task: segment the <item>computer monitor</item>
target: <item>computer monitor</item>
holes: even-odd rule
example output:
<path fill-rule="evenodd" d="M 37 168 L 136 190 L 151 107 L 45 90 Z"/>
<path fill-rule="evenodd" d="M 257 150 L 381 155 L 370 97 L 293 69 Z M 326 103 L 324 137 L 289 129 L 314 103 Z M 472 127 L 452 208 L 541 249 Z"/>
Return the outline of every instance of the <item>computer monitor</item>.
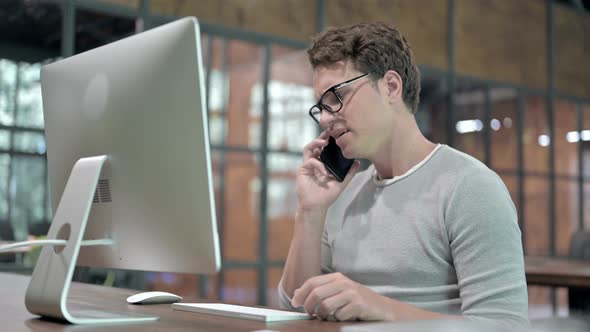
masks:
<path fill-rule="evenodd" d="M 199 27 L 196 18 L 185 18 L 162 26 L 44 66 L 41 75 L 49 180 L 54 218 L 47 237 L 68 240 L 66 247 L 43 247 L 25 298 L 27 307 L 32 313 L 63 319 L 75 323 L 119 322 L 134 320 L 106 315 L 73 314 L 64 305 L 75 265 L 138 270 L 190 273 L 214 273 L 221 267 L 215 210 Z M 82 246 L 92 239 L 97 246 Z"/>

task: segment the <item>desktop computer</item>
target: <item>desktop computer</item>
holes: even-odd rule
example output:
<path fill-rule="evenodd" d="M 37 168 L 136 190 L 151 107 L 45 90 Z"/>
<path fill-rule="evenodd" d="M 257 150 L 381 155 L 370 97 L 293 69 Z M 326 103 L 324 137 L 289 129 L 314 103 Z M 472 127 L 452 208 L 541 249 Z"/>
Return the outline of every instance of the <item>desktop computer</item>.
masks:
<path fill-rule="evenodd" d="M 62 245 L 45 246 L 42 250 L 26 294 L 26 307 L 31 313 L 64 320 L 77 324 L 149 321 L 158 317 L 131 317 L 98 311 L 75 313 L 65 305 L 75 265 L 111 268 L 186 273 L 214 273 L 220 269 L 220 258 L 214 199 L 199 27 L 196 18 L 184 18 L 177 21 L 47 65 L 42 68 L 41 77 L 49 178 L 54 217 L 47 238 L 61 241 Z"/>

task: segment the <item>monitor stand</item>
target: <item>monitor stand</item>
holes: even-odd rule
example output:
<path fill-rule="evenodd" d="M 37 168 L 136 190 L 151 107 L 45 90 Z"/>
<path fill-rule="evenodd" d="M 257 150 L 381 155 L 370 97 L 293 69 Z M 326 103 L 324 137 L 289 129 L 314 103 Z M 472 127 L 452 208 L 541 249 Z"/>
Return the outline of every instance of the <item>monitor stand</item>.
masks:
<path fill-rule="evenodd" d="M 25 303 L 29 312 L 50 318 L 64 320 L 73 324 L 121 323 L 155 321 L 159 317 L 131 317 L 116 313 L 110 314 L 101 310 L 87 310 L 76 312 L 69 310 L 66 303 L 73 274 L 98 181 L 103 166 L 107 160 L 106 155 L 80 159 L 76 162 L 69 177 L 48 233 L 48 239 L 62 239 L 67 241 L 66 246 L 49 246 L 43 247 L 33 272 L 25 298 Z"/>

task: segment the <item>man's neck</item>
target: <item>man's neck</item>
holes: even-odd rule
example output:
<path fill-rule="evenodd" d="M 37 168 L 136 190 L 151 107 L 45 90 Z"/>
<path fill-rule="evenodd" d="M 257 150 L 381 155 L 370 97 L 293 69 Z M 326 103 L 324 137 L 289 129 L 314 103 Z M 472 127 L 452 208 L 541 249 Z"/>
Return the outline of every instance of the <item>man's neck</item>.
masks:
<path fill-rule="evenodd" d="M 416 130 L 412 130 L 403 137 L 392 138 L 392 141 L 385 145 L 378 155 L 372 161 L 379 176 L 383 179 L 393 178 L 404 174 L 427 157 L 434 149 L 436 145 L 425 138 L 416 127 Z"/>

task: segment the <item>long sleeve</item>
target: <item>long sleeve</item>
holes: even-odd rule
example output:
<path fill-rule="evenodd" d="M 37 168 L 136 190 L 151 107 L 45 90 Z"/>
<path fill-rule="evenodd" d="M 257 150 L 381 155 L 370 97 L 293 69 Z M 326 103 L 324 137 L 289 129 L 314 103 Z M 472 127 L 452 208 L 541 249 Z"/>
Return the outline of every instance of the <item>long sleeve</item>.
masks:
<path fill-rule="evenodd" d="M 461 312 L 468 319 L 478 321 L 500 323 L 507 326 L 528 325 L 528 303 L 526 281 L 524 271 L 524 261 L 520 230 L 518 226 L 516 210 L 508 192 L 500 178 L 490 170 L 480 172 L 468 174 L 459 182 L 448 202 L 445 218 L 453 261 L 457 276 L 462 303 Z"/>

